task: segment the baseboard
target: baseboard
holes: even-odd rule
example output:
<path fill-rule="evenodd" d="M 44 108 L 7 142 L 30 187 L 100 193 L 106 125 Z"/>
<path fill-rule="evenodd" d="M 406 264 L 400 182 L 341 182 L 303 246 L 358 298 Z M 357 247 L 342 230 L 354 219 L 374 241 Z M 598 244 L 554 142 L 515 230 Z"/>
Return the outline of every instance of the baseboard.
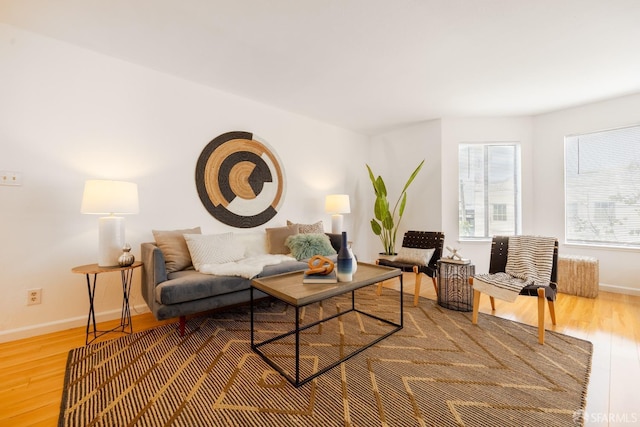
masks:
<path fill-rule="evenodd" d="M 87 315 L 77 317 L 64 319 L 20 328 L 12 329 L 4 331 L 0 331 L 0 343 L 12 341 L 65 330 L 80 327 L 86 327 L 87 321 Z M 98 323 L 121 318 L 121 308 L 98 313 L 96 313 L 96 322 Z M 133 316 L 149 312 L 149 308 L 145 303 L 131 307 Z"/>
<path fill-rule="evenodd" d="M 599 290 L 604 292 L 608 292 L 622 294 L 637 296 L 640 296 L 640 289 L 621 286 L 611 285 L 600 283 L 599 286 Z"/>

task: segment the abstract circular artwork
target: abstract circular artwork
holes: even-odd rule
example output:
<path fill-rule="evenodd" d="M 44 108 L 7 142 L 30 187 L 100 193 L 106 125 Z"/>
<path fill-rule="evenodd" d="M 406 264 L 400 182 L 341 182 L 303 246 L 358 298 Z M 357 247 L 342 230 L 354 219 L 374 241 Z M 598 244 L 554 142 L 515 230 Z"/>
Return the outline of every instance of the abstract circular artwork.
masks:
<path fill-rule="evenodd" d="M 262 225 L 275 216 L 284 199 L 285 188 L 284 173 L 281 164 L 274 151 L 264 142 L 257 140 L 252 133 L 239 131 L 225 133 L 215 138 L 204 148 L 197 161 L 195 178 L 198 194 L 207 211 L 218 220 L 228 225 L 240 228 L 250 228 Z"/>

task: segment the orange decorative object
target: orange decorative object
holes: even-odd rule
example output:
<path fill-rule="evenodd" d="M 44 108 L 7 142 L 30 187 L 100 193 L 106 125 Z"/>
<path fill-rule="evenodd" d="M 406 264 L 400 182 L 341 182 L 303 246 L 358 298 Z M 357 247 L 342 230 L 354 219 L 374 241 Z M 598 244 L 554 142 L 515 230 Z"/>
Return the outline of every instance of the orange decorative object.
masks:
<path fill-rule="evenodd" d="M 309 269 L 305 271 L 305 274 L 311 274 L 326 275 L 330 273 L 334 270 L 334 263 L 329 259 L 320 255 L 316 255 L 309 259 Z"/>

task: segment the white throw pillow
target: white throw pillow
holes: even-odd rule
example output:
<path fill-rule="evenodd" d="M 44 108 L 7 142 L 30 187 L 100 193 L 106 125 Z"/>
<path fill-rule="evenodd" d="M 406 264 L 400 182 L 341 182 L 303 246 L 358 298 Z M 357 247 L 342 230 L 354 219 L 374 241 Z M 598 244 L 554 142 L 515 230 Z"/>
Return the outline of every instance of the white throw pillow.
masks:
<path fill-rule="evenodd" d="M 234 240 L 233 233 L 229 233 L 205 235 L 189 234 L 184 235 L 185 240 L 190 253 L 194 268 L 199 271 L 202 266 L 206 264 L 220 264 L 237 261 L 244 257 L 244 246 L 240 243 Z"/>
<path fill-rule="evenodd" d="M 424 266 L 428 265 L 429 262 L 435 251 L 435 249 L 427 249 L 411 248 L 401 247 L 401 248 L 398 254 L 394 259 L 394 261 L 404 263 L 417 265 Z"/>
<path fill-rule="evenodd" d="M 264 231 L 257 231 L 255 232 L 247 232 L 233 233 L 234 240 L 240 243 L 244 248 L 244 254 L 245 258 L 268 254 L 266 234 Z"/>

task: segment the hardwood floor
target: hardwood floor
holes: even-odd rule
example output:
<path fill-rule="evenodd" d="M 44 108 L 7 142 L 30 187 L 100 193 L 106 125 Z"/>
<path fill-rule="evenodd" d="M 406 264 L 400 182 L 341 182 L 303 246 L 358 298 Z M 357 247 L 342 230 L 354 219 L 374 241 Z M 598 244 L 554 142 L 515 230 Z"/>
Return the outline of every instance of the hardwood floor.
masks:
<path fill-rule="evenodd" d="M 590 382 L 587 398 L 587 425 L 607 426 L 628 425 L 640 425 L 640 297 L 601 292 L 597 298 L 591 299 L 560 294 L 556 303 L 557 325 L 553 328 L 547 314 L 547 329 L 588 340 L 595 344 Z M 84 327 L 44 335 L 32 338 L 0 344 L 0 426 L 57 426 L 66 361 L 69 350 L 84 345 L 85 335 Z M 535 298 L 521 297 L 513 304 L 496 300 L 496 311 L 494 315 L 537 326 L 537 304 Z M 156 321 L 150 313 L 133 317 L 134 330 L 138 331 L 166 323 Z M 425 278 L 422 283 L 421 296 L 432 299 L 437 299 L 430 280 Z M 405 292 L 413 293 L 413 274 L 405 274 Z M 481 300 L 481 312 L 491 313 L 488 297 Z M 116 325 L 117 321 L 103 323 L 99 328 L 109 328 Z M 113 339 L 120 334 L 112 333 L 100 339 Z M 388 287 L 398 288 L 397 281 L 384 284 Z"/>

